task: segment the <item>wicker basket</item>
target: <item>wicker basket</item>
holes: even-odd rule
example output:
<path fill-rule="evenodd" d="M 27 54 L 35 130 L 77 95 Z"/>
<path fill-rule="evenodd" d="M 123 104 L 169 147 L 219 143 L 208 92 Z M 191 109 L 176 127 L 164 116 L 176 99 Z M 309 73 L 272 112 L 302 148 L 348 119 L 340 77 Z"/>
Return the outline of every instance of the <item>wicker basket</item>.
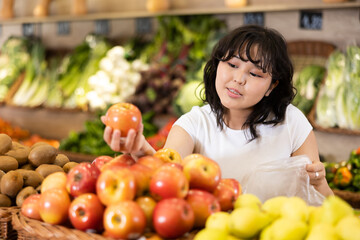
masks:
<path fill-rule="evenodd" d="M 353 192 L 342 190 L 338 190 L 334 189 L 333 191 L 335 195 L 341 198 L 350 204 L 353 208 L 358 209 L 360 209 L 360 193 Z"/>
<path fill-rule="evenodd" d="M 17 239 L 17 232 L 14 228 L 13 230 L 12 221 L 12 215 L 19 211 L 20 208 L 16 207 L 1 207 L 0 210 L 0 239 L 8 239 L 10 240 L 15 239 L 13 240 Z"/>

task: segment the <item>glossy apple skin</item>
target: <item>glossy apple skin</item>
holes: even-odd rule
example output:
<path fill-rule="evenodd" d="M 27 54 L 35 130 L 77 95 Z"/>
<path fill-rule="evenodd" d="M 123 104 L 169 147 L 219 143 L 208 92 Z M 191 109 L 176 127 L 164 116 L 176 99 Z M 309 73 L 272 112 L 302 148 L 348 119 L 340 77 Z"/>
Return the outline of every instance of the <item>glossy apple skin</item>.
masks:
<path fill-rule="evenodd" d="M 55 172 L 50 174 L 42 181 L 40 189 L 41 193 L 49 189 L 58 188 L 66 189 L 67 178 L 67 174 L 64 172 Z"/>
<path fill-rule="evenodd" d="M 234 204 L 239 195 L 241 194 L 242 190 L 240 183 L 235 179 L 229 178 L 224 178 L 220 180 L 220 182 L 217 187 L 213 193 L 219 202 L 222 211 L 228 211 L 233 210 L 234 206 Z"/>
<path fill-rule="evenodd" d="M 68 211 L 71 202 L 70 197 L 67 191 L 63 189 L 50 189 L 41 194 L 39 202 L 39 212 L 42 220 L 47 223 L 54 224 L 61 224 L 65 223 L 68 219 Z"/>
<path fill-rule="evenodd" d="M 21 213 L 25 216 L 32 219 L 41 220 L 41 217 L 39 211 L 39 203 L 41 195 L 39 194 L 34 194 L 32 195 L 31 195 L 25 199 L 21 207 Z"/>
<path fill-rule="evenodd" d="M 100 200 L 104 205 L 108 206 L 116 203 L 120 201 L 129 200 L 133 200 L 135 196 L 136 192 L 136 185 L 135 178 L 131 171 L 127 168 L 114 167 L 114 168 L 106 170 L 101 172 L 100 176 L 98 178 L 96 185 L 96 192 Z"/>
<path fill-rule="evenodd" d="M 206 191 L 202 190 L 194 189 L 190 189 L 188 194 L 185 200 L 189 203 L 192 208 L 194 212 L 195 218 L 194 227 L 199 228 L 203 228 L 205 225 L 207 218 L 212 214 L 221 210 L 220 205 L 218 201 L 214 195 Z"/>
<path fill-rule="evenodd" d="M 135 202 L 140 206 L 144 213 L 146 217 L 146 224 L 147 228 L 151 229 L 153 228 L 152 219 L 154 209 L 157 203 L 152 197 L 148 196 L 141 196 L 137 198 L 136 198 Z"/>
<path fill-rule="evenodd" d="M 153 222 L 154 228 L 157 234 L 164 238 L 176 238 L 180 237 L 191 230 L 194 225 L 194 220 L 195 218 L 193 210 L 189 204 L 185 200 L 181 198 L 168 198 L 162 200 L 157 203 L 153 212 Z"/>
<path fill-rule="evenodd" d="M 140 110 L 134 105 L 130 103 L 126 103 L 122 102 L 123 103 L 118 103 L 111 106 L 107 111 L 105 115 L 105 125 L 111 127 L 112 129 L 116 129 L 121 131 L 121 135 L 122 137 L 126 137 L 130 129 L 134 129 L 136 130 L 138 129 L 141 122 L 142 122 L 142 118 Z"/>
<path fill-rule="evenodd" d="M 103 228 L 103 219 L 104 207 L 95 193 L 86 193 L 79 196 L 72 201 L 69 208 L 69 217 L 70 221 L 74 228 L 84 231 L 88 230 L 92 230 L 101 231 Z"/>
<path fill-rule="evenodd" d="M 66 188 L 70 194 L 71 196 L 76 197 L 82 194 L 87 193 L 95 193 L 96 189 L 96 183 L 97 179 L 100 174 L 100 170 L 94 165 L 88 162 L 82 162 L 71 169 L 67 175 L 67 181 Z"/>
<path fill-rule="evenodd" d="M 182 162 L 181 156 L 180 155 L 176 150 L 169 148 L 162 148 L 155 152 L 153 156 L 154 156 L 162 160 L 167 163 L 176 163 L 181 164 Z"/>
<path fill-rule="evenodd" d="M 153 198 L 158 201 L 162 199 L 169 198 L 175 198 L 173 197 L 183 198 L 187 195 L 189 188 L 189 183 L 184 174 L 179 168 L 169 165 L 165 164 L 155 171 L 151 178 L 150 183 L 150 193 Z"/>
<path fill-rule="evenodd" d="M 191 154 L 184 158 L 183 163 L 183 170 L 190 184 L 190 189 L 201 189 L 207 191 L 211 193 L 215 190 L 221 179 L 221 170 L 219 166 L 215 161 L 200 154 Z"/>
<path fill-rule="evenodd" d="M 138 239 L 144 232 L 146 225 L 146 219 L 145 215 L 143 211 L 137 203 L 133 201 L 121 201 L 117 203 L 109 206 L 105 209 L 103 222 L 106 233 L 107 236 L 115 238 L 128 239 Z"/>
<path fill-rule="evenodd" d="M 104 156 L 100 156 L 94 159 L 91 164 L 95 165 L 100 171 L 102 167 L 105 163 L 106 163 L 112 160 L 114 158 L 110 156 L 102 155 Z"/>
<path fill-rule="evenodd" d="M 152 176 L 152 170 L 146 166 L 141 164 L 136 163 L 129 168 L 130 170 L 133 174 L 135 178 L 136 186 L 136 195 L 137 197 L 141 196 L 146 195 L 150 192 L 149 191 L 150 180 Z"/>
<path fill-rule="evenodd" d="M 160 159 L 156 157 L 148 155 L 142 157 L 137 160 L 137 163 L 140 164 L 144 165 L 150 168 L 153 172 L 157 170 L 158 168 L 164 164 L 164 162 Z"/>

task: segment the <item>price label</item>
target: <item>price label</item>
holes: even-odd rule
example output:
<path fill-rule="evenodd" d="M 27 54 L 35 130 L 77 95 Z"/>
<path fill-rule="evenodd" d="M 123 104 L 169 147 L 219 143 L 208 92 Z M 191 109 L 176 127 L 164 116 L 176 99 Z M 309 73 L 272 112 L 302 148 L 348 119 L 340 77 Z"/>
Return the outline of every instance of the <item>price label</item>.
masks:
<path fill-rule="evenodd" d="M 57 31 L 58 35 L 69 35 L 70 33 L 70 23 L 66 21 L 62 21 L 64 22 L 58 22 L 57 25 Z"/>
<path fill-rule="evenodd" d="M 315 30 L 321 30 L 322 28 L 322 12 L 305 11 L 301 11 L 300 14 L 300 28 L 304 29 Z"/>
<path fill-rule="evenodd" d="M 95 33 L 101 35 L 108 35 L 110 31 L 109 22 L 108 20 L 96 20 L 95 23 Z"/>
<path fill-rule="evenodd" d="M 152 31 L 152 22 L 150 18 L 137 18 L 136 21 L 136 33 L 140 34 L 144 34 L 151 33 Z"/>
<path fill-rule="evenodd" d="M 264 26 L 264 13 L 262 12 L 255 12 L 251 13 L 245 13 L 244 16 L 244 23 L 245 25 L 252 24 L 262 26 Z"/>
<path fill-rule="evenodd" d="M 33 32 L 35 32 L 35 28 L 34 24 L 30 23 L 25 23 L 23 24 L 22 25 L 22 30 L 23 36 L 32 36 L 36 33 Z"/>

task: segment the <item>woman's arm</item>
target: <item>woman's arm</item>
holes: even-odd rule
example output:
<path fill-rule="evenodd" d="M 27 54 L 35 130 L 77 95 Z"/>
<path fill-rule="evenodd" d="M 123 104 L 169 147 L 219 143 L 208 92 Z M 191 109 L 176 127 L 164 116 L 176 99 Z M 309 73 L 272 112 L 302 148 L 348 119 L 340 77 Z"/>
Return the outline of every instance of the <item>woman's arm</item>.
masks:
<path fill-rule="evenodd" d="M 171 128 L 171 129 L 167 138 L 164 148 L 170 148 L 175 150 L 181 155 L 182 159 L 189 155 L 193 153 L 194 149 L 194 143 L 192 138 L 182 127 L 175 125 Z"/>
<path fill-rule="evenodd" d="M 307 155 L 312 162 L 312 164 L 307 164 L 306 169 L 310 178 L 310 182 L 315 188 L 318 191 L 325 196 L 333 195 L 333 192 L 329 186 L 326 180 L 326 174 L 324 166 L 320 161 L 319 155 L 318 148 L 315 135 L 312 130 L 300 148 L 293 153 L 292 156 Z"/>

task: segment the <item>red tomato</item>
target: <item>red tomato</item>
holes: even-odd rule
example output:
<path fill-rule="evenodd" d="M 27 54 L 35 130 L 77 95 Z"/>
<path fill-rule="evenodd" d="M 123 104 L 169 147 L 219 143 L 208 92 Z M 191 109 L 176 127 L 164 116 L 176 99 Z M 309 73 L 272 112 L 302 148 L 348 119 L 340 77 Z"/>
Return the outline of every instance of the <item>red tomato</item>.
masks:
<path fill-rule="evenodd" d="M 117 129 L 121 131 L 121 135 L 122 137 L 126 137 L 128 133 L 129 130 L 132 129 L 138 130 L 140 124 L 142 120 L 142 118 L 140 110 L 134 105 L 130 103 L 119 103 L 112 105 L 107 111 L 105 117 L 105 125 L 110 127 L 114 129 Z"/>

